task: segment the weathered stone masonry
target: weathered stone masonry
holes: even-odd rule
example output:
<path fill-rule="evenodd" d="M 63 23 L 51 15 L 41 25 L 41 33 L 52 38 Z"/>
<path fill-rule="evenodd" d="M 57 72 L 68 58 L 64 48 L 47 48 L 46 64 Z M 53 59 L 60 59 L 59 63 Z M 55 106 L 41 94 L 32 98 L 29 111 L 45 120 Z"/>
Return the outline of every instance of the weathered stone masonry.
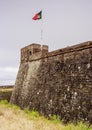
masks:
<path fill-rule="evenodd" d="M 28 46 L 21 49 L 21 61 L 18 74 L 17 76 L 15 85 L 10 102 L 18 105 L 22 108 L 28 107 L 30 109 L 34 109 L 47 116 L 54 115 L 52 114 L 58 115 L 61 117 L 60 118 L 67 122 L 68 121 L 75 121 L 79 120 L 88 121 L 92 124 L 92 42 L 90 41 L 84 43 L 62 49 L 57 50 L 52 52 L 48 52 L 48 46 L 44 45 L 41 48 L 41 45 L 37 44 L 32 44 Z"/>

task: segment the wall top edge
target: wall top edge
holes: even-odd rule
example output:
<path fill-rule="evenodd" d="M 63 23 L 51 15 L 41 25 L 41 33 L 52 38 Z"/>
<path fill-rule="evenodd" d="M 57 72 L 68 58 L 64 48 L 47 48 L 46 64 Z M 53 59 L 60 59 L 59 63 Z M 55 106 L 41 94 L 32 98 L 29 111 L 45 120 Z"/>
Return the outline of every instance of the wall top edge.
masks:
<path fill-rule="evenodd" d="M 44 58 L 52 57 L 58 55 L 60 55 L 73 52 L 80 51 L 85 49 L 92 48 L 92 41 L 86 41 L 88 42 L 84 42 L 76 45 L 70 46 L 63 48 L 53 51 L 49 52 L 45 52 L 41 51 L 33 54 L 29 56 L 29 61 L 28 59 L 29 63 L 31 61 L 40 60 Z M 37 46 L 35 45 L 39 46 L 41 44 L 34 44 L 34 43 L 26 47 L 33 46 Z M 26 48 L 25 46 L 24 48 Z"/>

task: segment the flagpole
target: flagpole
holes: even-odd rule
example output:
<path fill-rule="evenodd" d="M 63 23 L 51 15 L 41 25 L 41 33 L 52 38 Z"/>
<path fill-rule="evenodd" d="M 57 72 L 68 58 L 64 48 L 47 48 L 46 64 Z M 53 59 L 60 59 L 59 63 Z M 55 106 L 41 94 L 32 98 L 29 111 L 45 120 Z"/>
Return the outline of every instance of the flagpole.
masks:
<path fill-rule="evenodd" d="M 35 20 L 40 20 L 41 19 L 40 27 L 41 25 L 40 30 L 40 31 L 41 35 L 40 33 L 41 37 L 40 35 L 41 45 L 41 49 L 42 47 L 43 35 L 43 18 L 42 14 L 43 12 L 42 11 L 44 10 L 39 11 L 41 12 L 36 13 L 32 19 Z"/>
<path fill-rule="evenodd" d="M 41 29 L 41 43 L 43 39 L 43 29 Z"/>
<path fill-rule="evenodd" d="M 41 24 L 41 50 L 42 48 L 43 36 L 43 9 L 42 12 L 42 17 L 41 21 L 42 19 Z"/>

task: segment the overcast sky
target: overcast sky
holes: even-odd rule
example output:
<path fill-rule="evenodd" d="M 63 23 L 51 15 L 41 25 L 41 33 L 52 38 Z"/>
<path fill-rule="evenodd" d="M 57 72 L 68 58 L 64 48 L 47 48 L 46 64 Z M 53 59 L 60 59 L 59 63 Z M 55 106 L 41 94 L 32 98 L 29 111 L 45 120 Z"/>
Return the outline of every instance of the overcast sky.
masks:
<path fill-rule="evenodd" d="M 0 0 L 0 86 L 3 82 L 3 84 L 9 84 L 13 80 L 12 84 L 13 83 L 15 82 L 16 75 L 19 67 L 20 61 L 20 49 L 23 47 L 32 43 L 39 43 L 48 45 L 50 51 L 58 49 L 87 41 L 92 41 L 92 0 Z M 35 14 L 39 12 L 41 9 L 43 14 L 42 20 L 35 21 L 31 19 Z M 43 29 L 43 39 L 41 42 L 41 29 Z"/>

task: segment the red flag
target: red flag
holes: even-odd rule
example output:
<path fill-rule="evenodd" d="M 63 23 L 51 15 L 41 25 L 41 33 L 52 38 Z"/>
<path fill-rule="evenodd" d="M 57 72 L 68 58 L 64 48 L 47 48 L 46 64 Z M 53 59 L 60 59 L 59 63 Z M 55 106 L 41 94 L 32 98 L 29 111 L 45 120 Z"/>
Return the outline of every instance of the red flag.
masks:
<path fill-rule="evenodd" d="M 42 11 L 38 12 L 40 13 L 35 14 L 35 16 L 31 19 L 36 20 L 42 19 Z"/>

